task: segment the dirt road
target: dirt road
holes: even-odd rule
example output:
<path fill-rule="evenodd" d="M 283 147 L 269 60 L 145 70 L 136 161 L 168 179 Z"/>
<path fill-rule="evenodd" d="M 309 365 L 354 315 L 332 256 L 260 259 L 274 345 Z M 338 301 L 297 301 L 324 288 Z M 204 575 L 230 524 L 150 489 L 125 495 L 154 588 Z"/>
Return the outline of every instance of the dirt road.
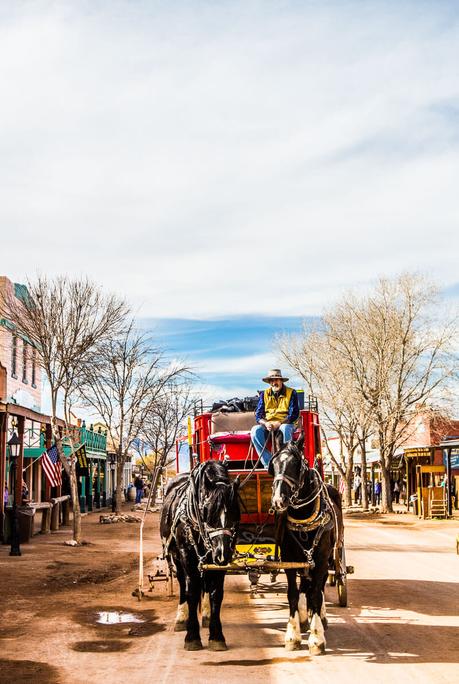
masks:
<path fill-rule="evenodd" d="M 283 642 L 287 613 L 284 581 L 262 584 L 260 596 L 251 599 L 246 577 L 228 577 L 222 618 L 229 651 L 221 653 L 183 651 L 183 633 L 173 633 L 176 600 L 167 598 L 165 585 L 159 585 L 140 602 L 130 594 L 137 584 L 135 568 L 138 528 L 136 524 L 99 525 L 97 514 L 85 517 L 84 528 L 89 545 L 74 550 L 61 544 L 70 534 L 64 530 L 47 537 L 35 537 L 23 549 L 22 558 L 9 558 L 8 547 L 0 547 L 2 614 L 0 630 L 0 683 L 20 684 L 24 682 L 75 684 L 107 682 L 194 684 L 198 680 L 207 684 L 248 681 L 252 684 L 272 682 L 372 682 L 457 682 L 459 653 L 459 602 L 458 597 L 459 557 L 455 552 L 456 521 L 419 522 L 410 516 L 395 515 L 384 518 L 350 516 L 346 521 L 347 563 L 355 565 L 356 572 L 349 580 L 349 608 L 337 608 L 335 588 L 327 588 L 328 623 L 326 656 L 310 658 L 304 638 L 302 651 L 285 652 Z M 148 559 L 159 551 L 156 516 L 151 515 L 146 532 Z M 140 622 L 113 624 L 96 622 L 115 610 L 132 612 Z"/>

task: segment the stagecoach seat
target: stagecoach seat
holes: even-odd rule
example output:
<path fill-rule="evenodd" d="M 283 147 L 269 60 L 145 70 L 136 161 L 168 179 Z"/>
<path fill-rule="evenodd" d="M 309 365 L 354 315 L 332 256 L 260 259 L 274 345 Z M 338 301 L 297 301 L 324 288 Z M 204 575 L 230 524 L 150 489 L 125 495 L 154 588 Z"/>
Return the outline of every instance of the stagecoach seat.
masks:
<path fill-rule="evenodd" d="M 231 413 L 219 412 L 212 414 L 211 420 L 210 431 L 212 436 L 216 433 L 240 433 L 244 432 L 249 434 L 252 427 L 256 424 L 255 413 L 251 411 L 249 412 L 243 412 Z"/>
<path fill-rule="evenodd" d="M 211 419 L 209 440 L 214 444 L 228 444 L 245 443 L 250 442 L 250 430 L 256 423 L 254 412 L 228 413 L 221 412 L 213 414 Z M 294 440 L 299 437 L 300 431 L 296 430 L 294 434 Z"/>

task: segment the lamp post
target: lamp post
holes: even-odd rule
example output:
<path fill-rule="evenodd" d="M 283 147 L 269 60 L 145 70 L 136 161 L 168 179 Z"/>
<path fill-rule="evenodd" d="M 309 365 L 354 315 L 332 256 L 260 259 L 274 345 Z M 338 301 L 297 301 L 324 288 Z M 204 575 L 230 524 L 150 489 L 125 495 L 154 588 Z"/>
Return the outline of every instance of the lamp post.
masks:
<path fill-rule="evenodd" d="M 116 495 L 115 480 L 116 458 L 115 454 L 110 454 L 110 467 L 111 473 L 112 495 L 112 512 L 116 512 Z"/>
<path fill-rule="evenodd" d="M 13 476 L 13 495 L 12 516 L 11 545 L 10 556 L 21 556 L 19 533 L 19 528 L 17 516 L 16 488 L 17 474 L 17 458 L 19 454 L 20 441 L 16 432 L 14 430 L 11 438 L 7 443 L 10 450 L 10 457 Z"/>

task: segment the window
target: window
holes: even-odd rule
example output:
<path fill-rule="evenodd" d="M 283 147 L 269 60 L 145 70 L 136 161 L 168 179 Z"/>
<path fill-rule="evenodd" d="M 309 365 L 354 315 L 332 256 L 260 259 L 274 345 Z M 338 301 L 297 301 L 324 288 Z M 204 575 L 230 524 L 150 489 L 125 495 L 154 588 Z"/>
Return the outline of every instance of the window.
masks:
<path fill-rule="evenodd" d="M 34 388 L 36 387 L 36 350 L 37 349 L 33 348 L 32 353 L 32 360 L 31 379 L 31 383 Z"/>
<path fill-rule="evenodd" d="M 27 355 L 28 357 L 27 348 L 27 344 L 24 340 L 23 342 L 22 371 L 22 381 L 23 383 L 27 383 Z"/>
<path fill-rule="evenodd" d="M 11 375 L 16 378 L 17 376 L 17 339 L 16 335 L 13 335 L 12 340 L 12 346 L 11 367 Z"/>

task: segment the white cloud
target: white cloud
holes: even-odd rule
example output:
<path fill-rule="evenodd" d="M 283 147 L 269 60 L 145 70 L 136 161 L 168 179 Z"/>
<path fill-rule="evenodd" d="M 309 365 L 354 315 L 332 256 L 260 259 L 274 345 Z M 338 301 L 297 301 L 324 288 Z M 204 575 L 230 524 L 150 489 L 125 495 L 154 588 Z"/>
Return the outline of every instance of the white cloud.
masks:
<path fill-rule="evenodd" d="M 314 314 L 350 286 L 404 270 L 426 269 L 449 284 L 457 281 L 457 200 L 459 96 L 457 74 L 459 32 L 453 4 L 425 2 L 421 13 L 417 2 L 239 3 L 119 3 L 33 3 L 5 5 L 0 11 L 1 164 L 0 171 L 0 225 L 9 237 L 2 250 L 4 268 L 13 279 L 21 280 L 37 271 L 87 273 L 110 289 L 125 293 L 144 315 L 194 317 L 243 313 Z"/>
<path fill-rule="evenodd" d="M 262 374 L 266 373 L 269 368 L 275 366 L 275 358 L 273 354 L 267 353 L 235 357 L 220 357 L 207 359 L 196 367 L 196 372 L 205 374 L 216 373 L 220 375 L 231 374 L 238 374 L 251 373 L 252 375 L 258 373 Z"/>

